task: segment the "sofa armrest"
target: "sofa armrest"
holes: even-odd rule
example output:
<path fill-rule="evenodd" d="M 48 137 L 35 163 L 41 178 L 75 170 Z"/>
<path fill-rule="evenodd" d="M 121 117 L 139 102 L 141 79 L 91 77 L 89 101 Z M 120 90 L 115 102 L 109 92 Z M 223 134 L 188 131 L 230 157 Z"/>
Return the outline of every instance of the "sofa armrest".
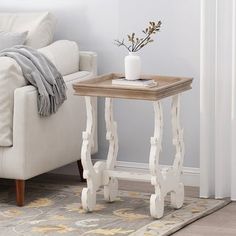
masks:
<path fill-rule="evenodd" d="M 82 71 L 87 71 L 92 72 L 95 76 L 97 73 L 97 54 L 95 52 L 87 51 L 80 51 L 79 54 L 80 58 L 79 63 L 79 70 Z"/>
<path fill-rule="evenodd" d="M 27 179 L 78 160 L 80 158 L 82 139 L 82 133 L 86 127 L 86 114 L 85 105 L 83 97 L 75 96 L 73 91 L 72 84 L 76 81 L 71 81 L 67 83 L 68 90 L 67 95 L 67 99 L 57 112 L 48 117 L 39 117 L 37 109 L 37 90 L 32 86 L 27 86 L 19 88 L 15 90 L 14 108 L 13 137 L 14 145 L 8 152 L 7 158 L 8 162 L 14 161 L 17 167 L 9 178 L 14 178 Z M 95 133 L 95 146 L 92 151 L 93 153 L 97 151 L 97 133 Z M 5 171 L 5 176 L 9 176 L 11 167 Z"/>

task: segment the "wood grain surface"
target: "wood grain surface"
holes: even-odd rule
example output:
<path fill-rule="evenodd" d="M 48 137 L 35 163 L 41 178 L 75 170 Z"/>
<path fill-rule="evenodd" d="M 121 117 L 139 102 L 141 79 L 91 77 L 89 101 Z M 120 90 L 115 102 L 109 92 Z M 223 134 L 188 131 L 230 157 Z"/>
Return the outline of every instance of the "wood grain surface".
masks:
<path fill-rule="evenodd" d="M 157 86 L 152 87 L 150 88 L 146 87 L 142 87 L 121 85 L 116 85 L 112 84 L 112 80 L 124 77 L 124 74 L 113 73 L 103 75 L 94 77 L 85 81 L 78 82 L 73 84 L 73 86 L 76 95 L 85 96 L 111 97 L 114 98 L 135 99 L 156 101 L 166 97 L 172 96 L 176 94 L 181 93 L 187 90 L 191 89 L 191 85 L 194 78 L 174 77 L 163 76 L 153 75 L 143 75 L 141 79 L 151 79 L 157 81 Z"/>

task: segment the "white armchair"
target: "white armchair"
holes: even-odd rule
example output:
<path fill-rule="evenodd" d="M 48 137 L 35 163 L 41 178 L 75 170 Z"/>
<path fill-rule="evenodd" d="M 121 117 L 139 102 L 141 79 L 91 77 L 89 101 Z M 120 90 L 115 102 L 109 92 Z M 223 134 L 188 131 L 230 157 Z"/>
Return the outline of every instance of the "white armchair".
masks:
<path fill-rule="evenodd" d="M 12 179 L 16 180 L 16 189 L 17 205 L 21 207 L 24 203 L 24 194 L 25 180 L 73 162 L 80 160 L 80 150 L 82 142 L 82 132 L 85 128 L 85 122 L 86 116 L 84 106 L 84 99 L 73 95 L 72 83 L 89 78 L 97 73 L 97 69 L 96 54 L 92 52 L 79 52 L 79 63 L 77 71 L 73 71 L 73 73 L 63 76 L 67 86 L 67 99 L 60 108 L 57 113 L 47 117 L 39 117 L 37 109 L 37 90 L 32 86 L 25 86 L 16 88 L 14 92 L 14 104 L 12 126 L 12 146 L 0 147 L 0 178 Z M 50 51 L 50 46 L 40 51 L 54 61 L 59 70 L 67 70 L 64 65 L 59 64 L 69 58 L 64 58 L 67 48 L 55 51 L 53 44 Z M 97 151 L 97 137 L 95 137 L 95 146 L 93 152 Z M 16 66 L 14 61 L 11 66 Z M 63 40 L 62 45 L 67 44 Z M 94 99 L 94 104 L 96 107 L 96 102 Z M 60 63 L 57 61 L 60 57 Z"/>

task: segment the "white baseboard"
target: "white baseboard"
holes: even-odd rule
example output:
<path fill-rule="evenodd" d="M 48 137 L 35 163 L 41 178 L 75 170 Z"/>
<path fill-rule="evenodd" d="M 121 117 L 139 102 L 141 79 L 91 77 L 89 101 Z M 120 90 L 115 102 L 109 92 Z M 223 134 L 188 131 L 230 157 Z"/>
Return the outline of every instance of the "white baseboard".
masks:
<path fill-rule="evenodd" d="M 190 186 L 199 187 L 200 179 L 200 172 L 199 168 L 187 167 L 183 167 L 183 171 L 182 180 L 185 186 Z M 117 161 L 117 162 L 116 166 L 120 168 L 127 168 L 148 170 L 148 164 L 146 163 L 127 162 L 121 161 Z M 77 163 L 73 163 L 66 166 L 53 171 L 51 173 L 61 174 L 72 175 L 78 175 Z M 162 167 L 167 167 L 166 165 L 162 165 Z M 94 159 L 94 161 L 97 161 L 99 159 Z"/>

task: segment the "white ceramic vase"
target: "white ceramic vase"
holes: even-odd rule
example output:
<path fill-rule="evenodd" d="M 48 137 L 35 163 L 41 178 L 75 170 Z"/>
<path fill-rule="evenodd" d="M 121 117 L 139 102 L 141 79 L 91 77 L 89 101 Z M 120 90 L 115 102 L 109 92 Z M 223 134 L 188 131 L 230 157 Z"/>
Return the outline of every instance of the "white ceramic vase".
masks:
<path fill-rule="evenodd" d="M 140 56 L 137 55 L 133 52 L 129 52 L 129 56 L 128 54 L 125 58 L 125 78 L 128 80 L 135 80 L 140 79 L 141 73 L 141 60 Z"/>

